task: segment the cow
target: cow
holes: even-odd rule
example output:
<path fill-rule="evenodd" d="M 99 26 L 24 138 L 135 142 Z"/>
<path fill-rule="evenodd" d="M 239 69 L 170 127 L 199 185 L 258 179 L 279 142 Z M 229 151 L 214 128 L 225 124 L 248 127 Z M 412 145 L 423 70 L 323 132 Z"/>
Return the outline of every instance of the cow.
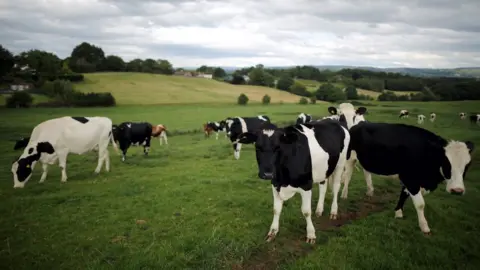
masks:
<path fill-rule="evenodd" d="M 319 216 L 323 215 L 325 197 L 327 186 L 326 178 L 333 178 L 333 199 L 330 212 L 330 219 L 336 219 L 338 212 L 337 194 L 340 188 L 341 177 L 347 158 L 347 151 L 350 140 L 349 132 L 339 121 L 329 119 L 303 124 L 296 124 L 283 128 L 279 128 L 269 123 L 265 124 L 261 129 L 242 133 L 237 140 L 238 143 L 255 143 L 258 172 L 258 178 L 266 180 L 270 180 L 273 194 L 274 215 L 273 220 L 266 238 L 267 242 L 273 241 L 279 230 L 279 221 L 283 203 L 293 197 L 296 193 L 300 193 L 302 200 L 301 210 L 306 220 L 307 243 L 314 243 L 316 238 L 311 216 L 312 189 L 314 184 L 319 184 L 319 199 L 315 213 Z"/>
<path fill-rule="evenodd" d="M 150 149 L 150 144 L 152 133 L 153 128 L 151 124 L 147 122 L 124 122 L 118 125 L 114 125 L 113 132 L 114 140 L 118 141 L 120 148 L 122 151 L 122 161 L 124 162 L 126 159 L 126 154 L 128 149 L 131 145 L 136 146 L 142 145 L 144 149 L 144 155 L 147 157 Z"/>
<path fill-rule="evenodd" d="M 239 135 L 246 132 L 251 131 L 255 131 L 259 129 L 266 123 L 270 123 L 270 118 L 263 116 L 259 116 L 255 117 L 239 117 L 229 118 L 226 120 L 227 126 L 227 131 L 234 150 L 234 156 L 237 161 L 240 157 L 240 153 L 242 144 L 237 141 Z"/>
<path fill-rule="evenodd" d="M 476 124 L 480 123 L 480 114 L 471 114 L 469 117 L 469 119 L 471 123 L 472 124 Z"/>
<path fill-rule="evenodd" d="M 409 112 L 406 110 L 404 109 L 400 111 L 399 119 L 400 118 L 408 118 L 409 116 Z"/>
<path fill-rule="evenodd" d="M 162 124 L 157 124 L 159 125 L 152 126 L 152 137 L 158 137 L 160 145 L 163 145 L 162 140 L 162 138 L 166 145 L 168 145 L 167 130 L 166 126 Z"/>
<path fill-rule="evenodd" d="M 463 120 L 466 118 L 466 113 L 462 112 L 460 114 L 459 112 L 460 119 Z"/>
<path fill-rule="evenodd" d="M 425 202 L 422 193 L 426 194 L 435 190 L 440 183 L 446 180 L 446 191 L 451 194 L 465 194 L 464 178 L 471 162 L 471 154 L 475 146 L 471 141 L 462 142 L 453 140 L 449 141 L 425 129 L 415 126 L 397 123 L 373 123 L 361 122 L 350 129 L 351 140 L 349 150 L 351 157 L 355 157 L 364 169 L 364 174 L 367 184 L 368 192 L 373 193 L 373 187 L 371 179 L 372 174 L 387 176 L 398 175 L 402 186 L 395 212 L 395 218 L 403 218 L 403 207 L 406 199 L 410 196 L 416 209 L 420 228 L 423 233 L 430 234 L 430 229 L 424 215 Z M 352 171 L 351 163 L 347 162 L 346 171 Z M 348 183 L 348 177 L 344 183 Z"/>
<path fill-rule="evenodd" d="M 433 123 L 434 122 L 436 118 L 436 114 L 432 112 L 430 115 L 430 121 Z"/>
<path fill-rule="evenodd" d="M 424 121 L 426 117 L 424 116 L 426 115 L 421 114 L 417 116 L 417 123 L 419 124 L 423 124 Z"/>
<path fill-rule="evenodd" d="M 226 126 L 226 122 L 224 121 L 220 121 L 222 122 L 208 122 L 202 126 L 205 134 L 205 137 L 209 137 L 212 132 L 215 132 L 216 134 L 216 140 L 218 140 L 218 137 L 220 132 L 224 132 L 225 134 L 225 138 L 227 138 Z"/>
<path fill-rule="evenodd" d="M 306 114 L 302 112 L 302 113 L 299 114 L 296 120 L 296 124 L 304 124 L 309 122 L 312 121 L 312 116 L 310 114 Z"/>
<path fill-rule="evenodd" d="M 104 117 L 77 117 L 66 116 L 47 120 L 34 127 L 23 152 L 20 156 L 12 165 L 11 169 L 14 180 L 14 188 L 23 188 L 31 177 L 35 166 L 38 161 L 42 164 L 43 172 L 39 182 L 43 183 L 47 177 L 48 165 L 53 165 L 58 160 L 59 166 L 62 170 L 61 182 L 65 183 L 67 180 L 66 167 L 67 157 L 69 153 L 80 155 L 93 150 L 98 150 L 98 163 L 94 172 L 98 174 L 104 162 L 107 173 L 110 169 L 110 161 L 108 149 L 109 141 L 111 141 L 115 151 L 118 151 L 117 146 L 113 138 L 112 129 L 112 122 L 110 118 Z"/>

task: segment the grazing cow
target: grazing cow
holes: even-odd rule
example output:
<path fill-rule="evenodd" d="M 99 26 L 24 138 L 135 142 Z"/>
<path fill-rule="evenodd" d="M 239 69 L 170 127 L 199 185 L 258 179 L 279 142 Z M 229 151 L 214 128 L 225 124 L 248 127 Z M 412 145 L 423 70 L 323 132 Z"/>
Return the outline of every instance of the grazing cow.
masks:
<path fill-rule="evenodd" d="M 312 121 L 312 116 L 310 114 L 306 114 L 302 112 L 303 113 L 300 113 L 296 120 L 296 124 L 304 124 L 309 122 Z"/>
<path fill-rule="evenodd" d="M 471 114 L 469 117 L 471 124 L 479 124 L 480 122 L 480 114 Z"/>
<path fill-rule="evenodd" d="M 216 140 L 218 140 L 218 137 L 220 132 L 224 132 L 225 134 L 225 138 L 227 138 L 227 135 L 226 122 L 224 121 L 219 122 L 208 122 L 202 126 L 205 134 L 205 137 L 209 137 L 212 132 L 215 132 L 216 134 Z"/>
<path fill-rule="evenodd" d="M 328 112 L 332 115 L 337 115 L 337 108 L 331 106 L 329 107 L 328 108 Z"/>
<path fill-rule="evenodd" d="M 433 122 L 434 122 L 436 118 L 436 114 L 432 112 L 430 115 L 430 121 Z"/>
<path fill-rule="evenodd" d="M 466 113 L 462 112 L 460 114 L 459 112 L 460 119 L 463 120 L 466 118 Z"/>
<path fill-rule="evenodd" d="M 251 131 L 255 131 L 259 129 L 266 123 L 270 123 L 270 119 L 265 116 L 258 116 L 256 117 L 238 117 L 230 118 L 226 120 L 228 129 L 229 136 L 233 146 L 234 152 L 234 156 L 237 161 L 240 157 L 240 153 L 242 144 L 237 141 L 239 135 L 243 133 Z"/>
<path fill-rule="evenodd" d="M 162 124 L 159 124 L 155 126 L 152 126 L 152 136 L 154 137 L 158 137 L 160 145 L 162 145 L 162 138 L 166 145 L 168 145 L 167 132 L 166 126 Z"/>
<path fill-rule="evenodd" d="M 257 164 L 258 164 L 258 177 L 265 180 L 271 180 L 272 190 L 274 201 L 274 215 L 266 241 L 273 241 L 279 230 L 279 221 L 283 203 L 293 197 L 296 193 L 300 193 L 302 200 L 301 210 L 306 219 L 307 243 L 314 243 L 316 238 L 311 216 L 312 189 L 314 184 L 319 184 L 319 199 L 316 210 L 317 217 L 323 215 L 325 197 L 327 186 L 327 178 L 333 177 L 333 200 L 330 213 L 330 219 L 336 219 L 338 212 L 337 195 L 341 185 L 340 181 L 347 157 L 347 153 L 350 137 L 348 130 L 335 120 L 328 119 L 304 124 L 297 124 L 283 128 L 279 128 L 269 123 L 260 129 L 243 133 L 239 136 L 238 143 L 255 143 Z"/>
<path fill-rule="evenodd" d="M 152 133 L 153 128 L 151 124 L 147 122 L 124 122 L 119 125 L 114 125 L 113 130 L 114 139 L 119 142 L 120 149 L 122 150 L 122 161 L 126 161 L 126 154 L 128 149 L 131 145 L 136 146 L 142 145 L 144 148 L 144 155 L 147 156 L 150 149 L 150 144 Z"/>
<path fill-rule="evenodd" d="M 407 118 L 409 117 L 409 113 L 408 111 L 404 109 L 405 110 L 401 110 L 400 113 L 399 118 Z"/>
<path fill-rule="evenodd" d="M 423 124 L 424 121 L 426 117 L 424 116 L 426 115 L 421 114 L 417 116 L 417 123 L 419 124 Z"/>
<path fill-rule="evenodd" d="M 66 116 L 48 120 L 41 123 L 34 127 L 29 140 L 22 154 L 12 165 L 11 172 L 12 170 L 14 181 L 14 188 L 23 188 L 31 177 L 35 166 L 39 160 L 42 165 L 43 172 L 39 182 L 44 182 L 47 176 L 48 165 L 54 165 L 58 158 L 59 166 L 62 170 L 61 182 L 67 182 L 66 165 L 68 153 L 81 155 L 87 152 L 97 149 L 99 154 L 97 167 L 94 172 L 99 173 L 104 162 L 106 171 L 110 171 L 110 161 L 108 147 L 110 139 L 114 147 L 115 151 L 118 151 L 112 135 L 112 120 L 106 117 L 74 117 Z"/>
<path fill-rule="evenodd" d="M 395 211 L 395 218 L 403 218 L 403 207 L 406 199 L 410 196 L 416 209 L 420 228 L 425 234 L 430 234 L 430 229 L 424 215 L 425 204 L 422 193 L 427 193 L 436 189 L 438 184 L 446 180 L 446 191 L 452 194 L 465 194 L 464 178 L 471 161 L 471 153 L 474 148 L 473 142 L 448 141 L 427 130 L 414 126 L 403 124 L 381 123 L 370 123 L 364 122 L 354 126 L 350 130 L 351 140 L 349 148 L 350 155 L 356 157 L 364 169 L 365 177 L 369 192 L 373 192 L 373 186 L 371 180 L 371 174 L 388 176 L 397 175 L 402 183 L 401 191 Z M 352 170 L 351 164 L 347 162 L 346 170 Z"/>

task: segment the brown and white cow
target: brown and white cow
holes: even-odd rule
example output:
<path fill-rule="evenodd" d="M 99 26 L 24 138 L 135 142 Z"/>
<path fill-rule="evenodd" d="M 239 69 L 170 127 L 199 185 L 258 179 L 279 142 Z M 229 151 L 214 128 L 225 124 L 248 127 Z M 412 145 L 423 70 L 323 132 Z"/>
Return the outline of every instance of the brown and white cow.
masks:
<path fill-rule="evenodd" d="M 165 142 L 165 144 L 168 144 L 167 136 L 166 132 L 167 130 L 166 126 L 162 124 L 159 124 L 155 126 L 152 126 L 152 137 L 159 137 L 159 142 L 161 146 L 162 144 L 162 138 Z"/>

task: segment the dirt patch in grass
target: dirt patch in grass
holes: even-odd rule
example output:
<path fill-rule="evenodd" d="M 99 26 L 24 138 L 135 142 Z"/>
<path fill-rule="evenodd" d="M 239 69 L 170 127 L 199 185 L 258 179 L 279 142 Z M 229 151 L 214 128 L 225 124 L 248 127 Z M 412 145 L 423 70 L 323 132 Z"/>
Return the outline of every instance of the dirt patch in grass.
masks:
<path fill-rule="evenodd" d="M 365 196 L 360 200 L 348 203 L 349 202 L 339 198 L 339 214 L 336 220 L 329 220 L 329 211 L 325 211 L 322 217 L 312 217 L 317 234 L 316 244 L 312 245 L 305 243 L 305 229 L 303 225 L 299 227 L 299 231 L 288 235 L 288 237 L 280 237 L 281 230 L 273 242 L 263 244 L 252 251 L 249 257 L 244 260 L 241 264 L 235 264 L 231 265 L 231 269 L 238 270 L 245 269 L 252 270 L 277 269 L 281 264 L 303 257 L 320 246 L 327 243 L 330 237 L 345 237 L 344 233 L 338 229 L 342 226 L 347 225 L 359 219 L 367 217 L 368 215 L 386 210 L 386 205 L 397 198 L 396 192 L 392 189 L 387 189 L 382 192 L 376 189 L 376 194 L 372 197 Z M 327 232 L 327 236 L 323 235 L 319 236 L 318 231 Z"/>

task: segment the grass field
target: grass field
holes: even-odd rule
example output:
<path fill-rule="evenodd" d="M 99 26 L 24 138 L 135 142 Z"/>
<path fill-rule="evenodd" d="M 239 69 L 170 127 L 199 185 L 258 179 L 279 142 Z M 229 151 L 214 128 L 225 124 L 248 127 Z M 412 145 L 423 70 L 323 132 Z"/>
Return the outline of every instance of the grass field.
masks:
<path fill-rule="evenodd" d="M 268 94 L 271 98 L 271 103 L 298 103 L 300 97 L 287 92 L 265 87 L 242 85 L 234 85 L 213 80 L 201 78 L 191 78 L 180 76 L 171 76 L 140 73 L 120 73 L 103 73 L 85 74 L 85 81 L 76 85 L 76 89 L 85 92 L 111 92 L 114 96 L 118 104 L 136 105 L 141 104 L 195 104 L 206 103 L 224 103 L 235 104 L 238 96 L 242 93 L 246 94 L 249 98 L 251 103 L 257 103 L 261 102 L 263 95 Z"/>
<path fill-rule="evenodd" d="M 304 243 L 306 224 L 300 210 L 300 195 L 296 196 L 284 204 L 280 222 L 280 232 L 274 242 L 265 244 L 264 239 L 273 218 L 271 189 L 268 182 L 256 179 L 257 168 L 253 145 L 244 146 L 239 160 L 233 159 L 233 150 L 225 137 L 205 139 L 202 133 L 191 133 L 208 120 L 219 120 L 228 116 L 266 114 L 275 122 L 294 121 L 300 111 L 318 116 L 327 115 L 327 105 L 284 105 L 265 106 L 189 106 L 185 105 L 145 106 L 122 106 L 115 108 L 1 110 L 0 131 L 1 168 L 0 185 L 0 269 L 283 269 L 477 269 L 480 265 L 480 208 L 479 157 L 476 153 L 465 181 L 467 192 L 463 197 L 447 195 L 442 184 L 435 192 L 425 196 L 426 206 L 425 214 L 433 234 L 427 238 L 420 231 L 411 199 L 406 202 L 404 220 L 395 220 L 393 212 L 400 186 L 398 182 L 389 178 L 374 176 L 375 196 L 369 199 L 365 198 L 366 186 L 361 172 L 354 172 L 347 200 L 339 199 L 341 219 L 334 222 L 327 219 L 332 195 L 328 192 L 324 217 L 313 217 L 318 242 L 312 246 Z M 115 123 L 130 120 L 165 124 L 174 133 L 191 132 L 186 135 L 170 136 L 168 147 L 153 140 L 151 155 L 145 158 L 140 147 L 130 147 L 126 164 L 110 149 L 113 170 L 95 175 L 96 158 L 93 153 L 82 156 L 69 155 L 67 167 L 68 183 L 60 184 L 60 168 L 51 166 L 46 182 L 39 185 L 41 167 L 36 167 L 33 176 L 24 189 L 14 190 L 10 164 L 20 153 L 13 151 L 13 139 L 29 134 L 33 126 L 44 120 L 63 115 L 82 116 L 102 115 L 110 117 Z M 415 123 L 415 114 L 437 112 L 437 123 L 426 121 L 424 126 L 447 138 L 470 140 L 480 147 L 480 127 L 470 127 L 469 122 L 458 120 L 458 111 L 472 111 L 479 106 L 479 102 L 382 103 L 366 102 L 369 113 L 366 118 L 371 121 Z M 411 118 L 398 120 L 399 109 L 409 109 Z M 314 187 L 313 212 L 318 198 L 318 187 Z"/>
<path fill-rule="evenodd" d="M 308 91 L 313 92 L 317 90 L 323 83 L 318 81 L 301 79 L 297 79 L 297 81 L 305 85 L 306 86 Z M 357 88 L 358 93 L 361 94 L 365 95 L 370 96 L 376 99 L 381 93 L 369 90 Z M 415 93 L 417 92 L 401 91 L 392 91 L 397 95 L 408 95 L 411 93 Z M 337 87 L 342 89 L 346 87 L 344 84 L 340 83 L 333 83 L 333 85 Z"/>

